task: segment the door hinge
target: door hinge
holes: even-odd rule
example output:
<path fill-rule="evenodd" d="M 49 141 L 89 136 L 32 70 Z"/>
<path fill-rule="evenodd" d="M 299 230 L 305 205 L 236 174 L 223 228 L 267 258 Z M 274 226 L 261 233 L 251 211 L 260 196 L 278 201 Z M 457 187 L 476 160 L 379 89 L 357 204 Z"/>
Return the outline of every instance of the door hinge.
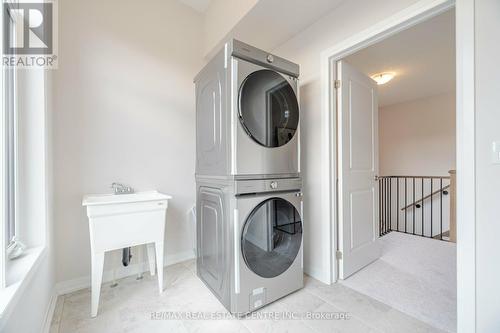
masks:
<path fill-rule="evenodd" d="M 337 260 L 341 260 L 342 258 L 342 252 L 338 250 L 336 252 L 336 258 Z"/>
<path fill-rule="evenodd" d="M 334 82 L 334 86 L 336 89 L 340 88 L 340 80 L 335 80 Z"/>

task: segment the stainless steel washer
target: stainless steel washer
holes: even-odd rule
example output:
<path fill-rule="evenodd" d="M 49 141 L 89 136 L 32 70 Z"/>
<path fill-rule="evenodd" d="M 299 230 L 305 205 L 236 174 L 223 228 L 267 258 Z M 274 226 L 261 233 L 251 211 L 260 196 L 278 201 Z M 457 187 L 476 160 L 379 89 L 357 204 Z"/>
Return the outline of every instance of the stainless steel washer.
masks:
<path fill-rule="evenodd" d="M 237 314 L 246 314 L 303 287 L 303 270 L 302 237 L 303 230 L 301 182 L 299 178 L 287 179 L 240 180 L 215 184 L 211 180 L 206 182 L 198 181 L 198 252 L 197 269 L 198 275 L 230 312 Z"/>

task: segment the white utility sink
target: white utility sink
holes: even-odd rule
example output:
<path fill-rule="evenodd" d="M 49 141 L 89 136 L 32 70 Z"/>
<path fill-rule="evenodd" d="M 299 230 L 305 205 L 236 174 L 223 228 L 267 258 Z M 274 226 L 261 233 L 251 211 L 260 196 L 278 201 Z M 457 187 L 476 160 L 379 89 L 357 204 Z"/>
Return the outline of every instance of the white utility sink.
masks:
<path fill-rule="evenodd" d="M 120 194 L 88 195 L 84 197 L 82 205 L 86 206 L 90 233 L 92 269 L 91 316 L 95 318 L 97 314 L 102 277 L 105 252 L 143 244 L 147 244 L 147 251 L 151 274 L 154 275 L 155 269 L 155 251 L 156 253 L 156 265 L 158 273 L 158 281 L 160 294 L 163 290 L 163 269 L 164 235 L 168 202 L 172 197 L 155 191 Z"/>

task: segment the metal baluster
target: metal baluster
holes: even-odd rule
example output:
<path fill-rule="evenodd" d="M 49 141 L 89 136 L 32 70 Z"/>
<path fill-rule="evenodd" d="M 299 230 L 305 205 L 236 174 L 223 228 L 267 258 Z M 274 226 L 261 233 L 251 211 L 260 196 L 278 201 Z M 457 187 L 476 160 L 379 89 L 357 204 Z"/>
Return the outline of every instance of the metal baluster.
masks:
<path fill-rule="evenodd" d="M 405 183 L 405 207 L 404 211 L 405 217 L 405 231 L 403 232 L 407 233 L 407 177 L 404 177 Z"/>
<path fill-rule="evenodd" d="M 421 206 L 422 210 L 421 211 L 421 225 L 422 223 L 421 230 L 421 235 L 424 236 L 424 199 L 423 201 L 424 195 L 424 178 L 421 178 L 421 199 L 422 197 Z"/>
<path fill-rule="evenodd" d="M 387 211 L 387 178 L 385 178 L 384 181 L 384 234 L 386 233 L 387 227 L 387 218 L 388 220 Z"/>
<path fill-rule="evenodd" d="M 430 199 L 431 202 L 430 203 L 431 216 L 430 223 L 430 232 L 431 230 L 430 236 L 432 239 L 433 235 L 433 178 L 431 178 L 431 183 L 430 190 L 431 194 Z"/>
<path fill-rule="evenodd" d="M 387 180 L 388 179 L 384 178 L 384 231 L 383 229 L 384 234 L 385 234 L 387 226 L 387 190 Z"/>
<path fill-rule="evenodd" d="M 388 218 L 387 209 L 388 202 L 387 197 L 388 191 L 387 178 L 384 179 L 385 184 L 384 189 L 384 210 L 384 234 L 386 233 L 387 229 Z"/>
<path fill-rule="evenodd" d="M 392 186 L 391 178 L 387 178 L 387 184 L 388 182 L 387 188 L 388 186 L 387 199 L 387 204 L 388 202 L 387 209 L 387 214 L 388 218 L 387 222 L 387 228 L 386 233 L 390 233 L 388 232 L 392 230 L 391 229 L 392 225 L 390 224 L 392 223 L 391 210 L 392 205 L 391 202 L 392 196 L 392 192 L 391 194 L 392 189 L 391 184 Z"/>
<path fill-rule="evenodd" d="M 383 206 L 383 180 L 381 177 L 379 180 L 380 192 L 381 194 L 379 199 L 380 203 L 380 217 L 381 221 L 380 230 L 382 236 L 383 230 L 383 221 L 384 217 Z"/>
<path fill-rule="evenodd" d="M 440 178 L 440 238 L 442 241 L 443 237 L 443 178 Z"/>
<path fill-rule="evenodd" d="M 392 178 L 389 178 L 389 224 L 387 232 L 389 232 L 391 229 L 392 231 Z"/>
<path fill-rule="evenodd" d="M 396 215 L 397 221 L 397 230 L 399 233 L 399 214 L 400 216 L 399 209 L 399 192 L 400 194 L 399 187 L 399 177 L 396 177 L 397 185 L 397 205 L 396 209 L 397 217 Z"/>
<path fill-rule="evenodd" d="M 390 182 L 390 178 L 387 178 L 386 183 L 387 181 L 387 192 L 386 197 L 387 195 L 387 199 L 386 210 L 387 208 L 386 228 L 385 233 L 387 233 L 390 227 Z"/>
<path fill-rule="evenodd" d="M 382 197 L 381 192 L 382 194 L 381 184 L 381 180 L 379 177 L 377 184 L 378 182 L 378 191 L 379 197 L 378 195 L 379 220 L 379 236 L 383 235 L 382 234 L 382 211 L 381 207 L 382 207 L 381 203 Z"/>
<path fill-rule="evenodd" d="M 384 234 L 385 224 L 385 178 L 384 178 L 380 181 L 382 181 L 382 213 L 383 215 L 382 234 Z"/>
<path fill-rule="evenodd" d="M 382 178 L 380 179 L 381 193 L 381 199 L 380 197 L 381 203 L 381 235 L 383 235 L 384 223 L 385 216 L 384 209 L 384 193 L 385 195 L 384 188 L 384 179 Z"/>
<path fill-rule="evenodd" d="M 412 208 L 413 216 L 413 228 L 412 232 L 414 236 L 415 234 L 415 214 L 416 210 L 415 203 L 415 191 L 416 193 L 415 186 L 415 177 L 413 177 L 413 198 L 412 202 L 413 202 Z"/>

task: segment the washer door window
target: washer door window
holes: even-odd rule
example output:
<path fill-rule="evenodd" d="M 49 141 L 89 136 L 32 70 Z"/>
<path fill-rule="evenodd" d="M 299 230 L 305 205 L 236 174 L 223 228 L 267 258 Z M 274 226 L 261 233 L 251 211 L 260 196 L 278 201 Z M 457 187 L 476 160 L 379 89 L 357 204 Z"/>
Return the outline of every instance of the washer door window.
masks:
<path fill-rule="evenodd" d="M 299 118 L 299 109 L 296 96 L 294 90 L 284 77 L 274 71 L 268 70 L 259 70 L 249 75 L 243 83 L 240 90 L 239 105 L 239 111 L 240 121 L 247 134 L 258 143 L 266 147 L 278 147 L 283 145 L 290 141 L 297 130 Z"/>
<path fill-rule="evenodd" d="M 272 278 L 278 276 L 287 270 L 293 263 L 299 251 L 302 240 L 302 226 L 300 214 L 290 202 L 280 198 L 273 198 L 260 203 L 251 213 L 247 219 L 244 226 L 242 236 L 242 254 L 247 265 L 253 272 L 262 277 L 267 278 Z"/>

